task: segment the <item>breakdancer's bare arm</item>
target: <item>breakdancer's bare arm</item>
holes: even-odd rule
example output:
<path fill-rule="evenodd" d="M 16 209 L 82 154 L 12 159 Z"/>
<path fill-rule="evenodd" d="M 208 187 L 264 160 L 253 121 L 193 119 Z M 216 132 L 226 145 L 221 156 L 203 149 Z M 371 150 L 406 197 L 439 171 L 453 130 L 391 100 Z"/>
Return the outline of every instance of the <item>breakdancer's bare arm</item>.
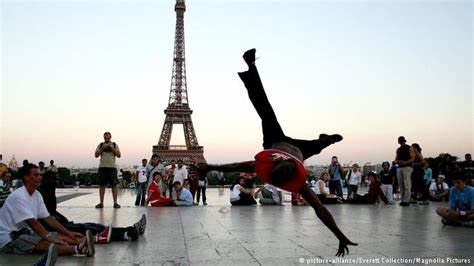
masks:
<path fill-rule="evenodd" d="M 309 186 L 308 184 L 304 184 L 300 190 L 300 194 L 309 205 L 313 207 L 318 217 L 336 236 L 339 240 L 339 248 L 336 256 L 344 256 L 345 252 L 349 253 L 348 245 L 359 245 L 352 242 L 341 232 L 336 223 L 332 215 L 327 209 L 319 200 L 317 196 Z"/>
<path fill-rule="evenodd" d="M 211 171 L 232 172 L 236 172 L 253 173 L 254 171 L 255 161 L 244 161 L 246 162 L 241 162 L 226 164 L 219 165 L 215 164 L 208 164 L 200 163 L 198 166 L 199 170 L 207 173 L 207 172 Z"/>

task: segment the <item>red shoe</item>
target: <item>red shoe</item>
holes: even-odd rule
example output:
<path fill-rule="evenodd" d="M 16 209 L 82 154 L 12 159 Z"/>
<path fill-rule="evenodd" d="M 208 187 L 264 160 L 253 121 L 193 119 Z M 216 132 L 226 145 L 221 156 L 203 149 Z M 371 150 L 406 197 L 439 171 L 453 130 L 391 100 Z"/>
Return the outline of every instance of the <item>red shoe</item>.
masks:
<path fill-rule="evenodd" d="M 99 234 L 95 236 L 95 241 L 93 242 L 100 244 L 105 244 L 110 243 L 111 239 L 112 227 L 110 224 L 104 231 Z"/>

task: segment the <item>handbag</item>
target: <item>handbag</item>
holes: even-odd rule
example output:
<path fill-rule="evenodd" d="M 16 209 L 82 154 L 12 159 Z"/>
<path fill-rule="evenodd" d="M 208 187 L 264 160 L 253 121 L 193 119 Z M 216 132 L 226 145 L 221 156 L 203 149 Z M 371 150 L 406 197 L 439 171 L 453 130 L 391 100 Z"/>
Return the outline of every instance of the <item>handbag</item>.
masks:
<path fill-rule="evenodd" d="M 206 185 L 206 181 L 204 180 L 199 180 L 198 182 L 198 186 L 201 187 L 205 187 Z"/>

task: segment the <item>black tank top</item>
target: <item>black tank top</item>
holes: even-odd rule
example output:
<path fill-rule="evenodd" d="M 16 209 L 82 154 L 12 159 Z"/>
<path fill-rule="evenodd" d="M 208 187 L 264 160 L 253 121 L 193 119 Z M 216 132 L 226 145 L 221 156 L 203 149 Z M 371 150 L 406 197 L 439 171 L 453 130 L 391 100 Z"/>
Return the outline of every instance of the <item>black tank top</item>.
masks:
<path fill-rule="evenodd" d="M 397 160 L 407 161 L 409 160 L 411 156 L 410 155 L 410 150 L 411 146 L 405 144 L 398 148 L 397 156 Z M 399 167 L 404 167 L 409 166 L 411 165 L 399 165 Z"/>

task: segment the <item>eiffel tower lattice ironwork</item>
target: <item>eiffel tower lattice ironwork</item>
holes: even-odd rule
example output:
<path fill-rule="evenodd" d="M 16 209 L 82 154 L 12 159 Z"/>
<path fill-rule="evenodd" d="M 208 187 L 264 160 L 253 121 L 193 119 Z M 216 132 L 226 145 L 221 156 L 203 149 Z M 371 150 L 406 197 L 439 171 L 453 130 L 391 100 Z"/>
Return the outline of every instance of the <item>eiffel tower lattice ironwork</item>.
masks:
<path fill-rule="evenodd" d="M 176 16 L 175 42 L 174 47 L 173 65 L 171 85 L 168 106 L 165 110 L 166 117 L 158 144 L 153 147 L 153 154 L 159 155 L 162 159 L 166 161 L 182 159 L 186 163 L 194 158 L 199 162 L 205 162 L 203 154 L 203 147 L 199 146 L 191 118 L 192 111 L 189 106 L 187 91 L 185 59 L 184 17 L 184 13 L 186 9 L 185 0 L 176 0 L 175 8 Z M 182 124 L 183 128 L 186 145 L 170 145 L 172 130 L 174 124 Z"/>

